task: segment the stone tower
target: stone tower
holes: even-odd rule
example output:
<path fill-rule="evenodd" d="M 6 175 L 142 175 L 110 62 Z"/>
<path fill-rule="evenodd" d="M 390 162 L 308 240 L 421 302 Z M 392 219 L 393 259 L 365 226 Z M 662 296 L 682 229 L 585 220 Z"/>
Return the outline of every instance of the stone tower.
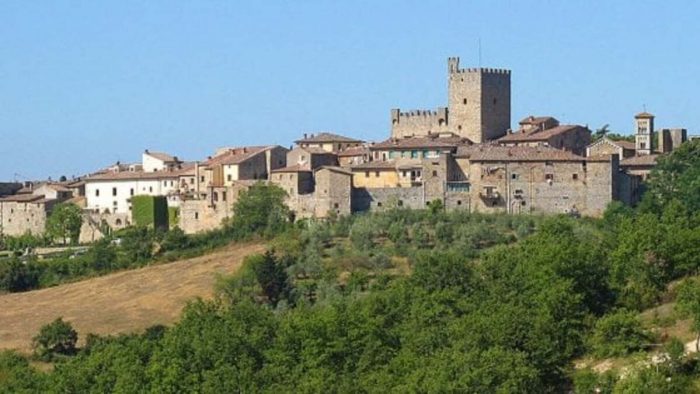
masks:
<path fill-rule="evenodd" d="M 392 138 L 401 138 L 450 132 L 469 139 L 473 142 L 478 143 L 499 138 L 504 135 L 510 127 L 511 107 L 511 93 L 510 70 L 486 68 L 459 69 L 459 58 L 451 56 L 448 60 L 448 108 L 441 107 L 436 110 L 425 110 L 403 111 L 393 108 L 391 112 Z"/>
<path fill-rule="evenodd" d="M 654 115 L 646 112 L 643 112 L 635 115 L 635 124 L 636 128 L 635 143 L 636 153 L 639 155 L 647 155 L 652 153 L 652 141 L 654 130 Z"/>
<path fill-rule="evenodd" d="M 504 135 L 510 127 L 511 113 L 511 75 L 510 70 L 486 68 L 459 69 L 459 57 L 448 58 L 448 109 L 450 129 L 455 133 L 465 137 L 476 143 L 496 139 Z"/>

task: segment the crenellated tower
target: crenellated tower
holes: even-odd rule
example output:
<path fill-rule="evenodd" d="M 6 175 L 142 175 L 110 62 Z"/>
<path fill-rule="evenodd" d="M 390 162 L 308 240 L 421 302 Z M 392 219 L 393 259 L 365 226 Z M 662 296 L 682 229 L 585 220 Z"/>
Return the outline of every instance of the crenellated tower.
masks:
<path fill-rule="evenodd" d="M 487 68 L 478 68 L 460 69 L 460 58 L 451 56 L 448 60 L 448 106 L 432 110 L 418 110 L 406 112 L 395 109 L 391 110 L 392 138 L 399 138 L 413 136 L 423 136 L 436 133 L 450 132 L 468 138 L 476 143 L 496 139 L 504 135 L 510 127 L 511 107 L 511 97 L 510 70 Z"/>

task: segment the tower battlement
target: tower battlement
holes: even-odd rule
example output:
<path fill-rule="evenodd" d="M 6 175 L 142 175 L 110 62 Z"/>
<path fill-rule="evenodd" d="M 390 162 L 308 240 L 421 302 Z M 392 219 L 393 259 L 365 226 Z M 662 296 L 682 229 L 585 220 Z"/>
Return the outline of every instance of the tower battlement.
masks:
<path fill-rule="evenodd" d="M 460 61 L 460 57 L 448 57 L 448 74 L 464 74 L 468 73 L 491 74 L 503 74 L 510 75 L 512 70 L 497 68 L 484 68 L 480 67 L 466 68 L 459 68 Z"/>

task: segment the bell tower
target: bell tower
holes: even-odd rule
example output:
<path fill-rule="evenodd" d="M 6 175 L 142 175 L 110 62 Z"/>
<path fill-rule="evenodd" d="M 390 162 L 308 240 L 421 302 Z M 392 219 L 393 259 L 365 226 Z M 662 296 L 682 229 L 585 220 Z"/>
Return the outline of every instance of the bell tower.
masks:
<path fill-rule="evenodd" d="M 654 116 L 646 111 L 635 115 L 635 129 L 636 133 L 635 138 L 635 146 L 637 155 L 647 155 L 652 153 L 652 141 L 654 130 Z"/>

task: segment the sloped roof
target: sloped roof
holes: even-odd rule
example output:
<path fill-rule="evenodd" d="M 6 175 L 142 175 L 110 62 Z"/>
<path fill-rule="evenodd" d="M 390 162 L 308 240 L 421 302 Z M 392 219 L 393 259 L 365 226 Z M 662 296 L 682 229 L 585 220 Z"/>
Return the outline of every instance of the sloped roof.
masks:
<path fill-rule="evenodd" d="M 557 120 L 553 117 L 549 116 L 532 116 L 532 115 L 522 119 L 522 120 L 518 123 L 522 125 L 527 124 L 540 124 L 547 121 L 552 120 Z"/>
<path fill-rule="evenodd" d="M 588 145 L 588 147 L 592 147 L 598 145 L 602 143 L 606 143 L 611 144 L 626 150 L 636 150 L 636 144 L 633 142 L 622 140 L 613 140 L 605 136 L 600 139 Z"/>
<path fill-rule="evenodd" d="M 162 152 L 155 152 L 147 150 L 144 153 L 152 157 L 165 162 L 176 162 L 178 161 L 176 157 L 166 153 Z"/>
<path fill-rule="evenodd" d="M 643 112 L 641 112 L 635 115 L 635 118 L 654 118 L 654 115 L 645 111 Z"/>
<path fill-rule="evenodd" d="M 311 172 L 310 168 L 308 166 L 298 165 L 293 165 L 295 166 L 291 166 L 275 169 L 270 172 L 273 173 L 287 173 L 306 172 Z"/>
<path fill-rule="evenodd" d="M 165 170 L 149 172 L 141 171 L 134 171 L 104 172 L 92 175 L 84 179 L 86 183 L 97 181 L 128 180 L 148 180 L 173 179 L 186 174 L 194 168 L 194 163 L 184 163 L 179 168 L 171 170 Z"/>
<path fill-rule="evenodd" d="M 350 166 L 351 170 L 362 170 L 383 169 L 396 169 L 396 163 L 392 161 L 372 161 L 368 162 L 354 165 Z"/>
<path fill-rule="evenodd" d="M 28 203 L 32 202 L 33 203 L 40 203 L 46 201 L 44 195 L 24 194 L 15 194 L 17 195 L 12 195 L 0 198 L 0 202 L 11 202 Z"/>
<path fill-rule="evenodd" d="M 653 166 L 657 164 L 657 160 L 660 155 L 656 154 L 651 154 L 647 155 L 640 155 L 631 157 L 620 161 L 620 167 L 635 166 Z"/>
<path fill-rule="evenodd" d="M 396 138 L 391 138 L 371 146 L 368 148 L 371 150 L 402 149 L 448 149 L 455 148 L 462 145 L 467 145 L 471 144 L 471 141 L 465 138 L 452 136 L 450 137 L 439 137 L 414 137 L 395 139 Z"/>
<path fill-rule="evenodd" d="M 569 132 L 580 128 L 583 129 L 583 126 L 575 125 L 561 125 L 540 131 L 538 130 L 527 132 L 514 132 L 498 139 L 499 142 L 527 142 L 546 141 L 555 136 Z"/>
<path fill-rule="evenodd" d="M 315 135 L 308 136 L 305 138 L 296 141 L 294 142 L 298 144 L 303 143 L 318 143 L 335 142 L 354 143 L 358 143 L 363 141 L 352 138 L 332 133 L 326 132 L 322 132 Z"/>
<path fill-rule="evenodd" d="M 323 169 L 347 175 L 352 175 L 352 172 L 347 170 L 347 169 L 337 166 L 322 166 L 318 168 L 317 167 L 316 171 L 325 170 Z"/>
<path fill-rule="evenodd" d="M 472 161 L 571 161 L 583 161 L 588 159 L 563 150 L 547 147 L 512 146 L 503 146 L 491 144 L 480 144 L 467 147 L 460 147 L 455 157 L 463 157 L 468 158 Z"/>
<path fill-rule="evenodd" d="M 256 155 L 274 147 L 275 146 L 248 146 L 250 147 L 231 148 L 220 154 L 212 157 L 203 163 L 204 166 L 227 165 L 231 165 L 238 164 L 247 160 Z"/>
<path fill-rule="evenodd" d="M 357 147 L 352 147 L 339 152 L 336 154 L 340 157 L 347 157 L 360 156 L 371 153 L 369 147 L 365 146 L 355 146 Z"/>
<path fill-rule="evenodd" d="M 302 150 L 308 153 L 316 155 L 330 155 L 334 156 L 337 155 L 336 153 L 324 150 L 323 148 L 317 147 L 297 147 L 292 150 Z"/>

